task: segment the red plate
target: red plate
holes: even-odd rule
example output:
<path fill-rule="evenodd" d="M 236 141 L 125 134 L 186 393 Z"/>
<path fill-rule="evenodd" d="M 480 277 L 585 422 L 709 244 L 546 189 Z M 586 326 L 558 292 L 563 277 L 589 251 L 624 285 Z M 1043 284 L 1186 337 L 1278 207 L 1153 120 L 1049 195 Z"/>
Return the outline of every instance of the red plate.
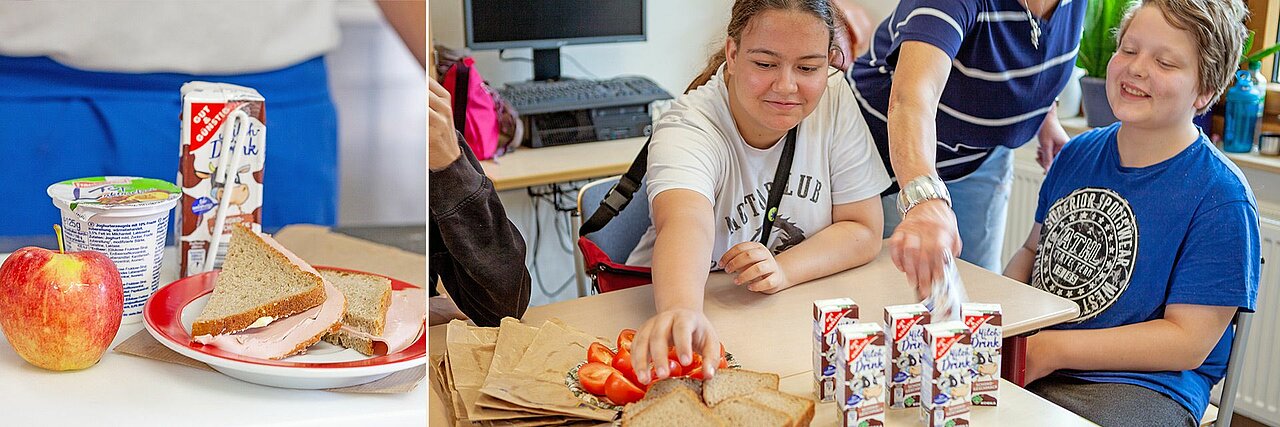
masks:
<path fill-rule="evenodd" d="M 329 369 L 370 367 L 407 361 L 424 357 L 426 353 L 426 338 L 424 333 L 409 347 L 396 353 L 359 360 L 340 362 L 292 362 L 288 360 L 270 360 L 244 356 L 225 351 L 213 346 L 193 342 L 187 325 L 182 323 L 182 314 L 185 307 L 194 301 L 212 292 L 215 279 L 220 271 L 216 270 L 180 279 L 157 290 L 144 306 L 144 319 L 148 329 L 158 335 L 158 339 L 168 340 L 170 344 L 182 345 L 191 350 L 227 360 L 265 366 L 300 368 L 322 368 Z M 377 275 L 391 280 L 393 290 L 419 287 L 390 277 Z M 333 267 L 314 266 L 319 269 L 378 275 L 360 271 Z M 427 328 L 424 320 L 423 332 Z"/>

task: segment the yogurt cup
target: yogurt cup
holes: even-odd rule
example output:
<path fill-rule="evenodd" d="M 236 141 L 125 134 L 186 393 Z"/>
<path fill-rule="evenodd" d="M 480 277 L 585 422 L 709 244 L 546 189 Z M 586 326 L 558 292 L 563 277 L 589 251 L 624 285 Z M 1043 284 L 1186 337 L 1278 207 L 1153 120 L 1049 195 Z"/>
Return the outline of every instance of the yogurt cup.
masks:
<path fill-rule="evenodd" d="M 169 222 L 169 212 L 174 208 L 181 193 L 177 186 L 167 181 L 145 178 L 107 176 L 81 178 L 63 181 L 49 186 L 46 192 L 61 212 L 63 234 L 67 251 L 93 250 L 106 254 L 116 266 L 122 278 L 124 297 L 122 324 L 140 322 L 144 304 L 158 287 Z"/>

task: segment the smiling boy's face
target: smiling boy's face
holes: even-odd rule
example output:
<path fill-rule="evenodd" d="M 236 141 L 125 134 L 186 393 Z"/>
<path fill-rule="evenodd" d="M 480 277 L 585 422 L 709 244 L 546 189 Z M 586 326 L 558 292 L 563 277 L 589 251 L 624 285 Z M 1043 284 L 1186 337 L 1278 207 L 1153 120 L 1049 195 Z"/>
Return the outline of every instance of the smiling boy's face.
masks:
<path fill-rule="evenodd" d="M 1107 96 L 1115 116 L 1127 126 L 1152 127 L 1183 126 L 1190 122 L 1198 109 L 1206 105 L 1213 96 L 1199 86 L 1199 49 L 1192 34 L 1171 25 L 1157 6 L 1144 6 L 1135 13 L 1107 69 Z"/>

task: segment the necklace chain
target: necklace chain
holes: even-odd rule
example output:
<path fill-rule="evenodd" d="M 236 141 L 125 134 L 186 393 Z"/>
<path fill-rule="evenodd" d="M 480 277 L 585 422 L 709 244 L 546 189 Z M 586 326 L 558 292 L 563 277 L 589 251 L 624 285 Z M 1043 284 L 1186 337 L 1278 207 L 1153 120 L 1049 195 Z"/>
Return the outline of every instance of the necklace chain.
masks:
<path fill-rule="evenodd" d="M 1024 10 L 1031 28 L 1030 31 L 1030 35 L 1031 41 L 1035 49 L 1039 49 L 1041 33 L 1041 30 L 1038 19 L 1033 15 L 1030 9 L 1030 0 L 1025 0 L 1024 5 Z"/>

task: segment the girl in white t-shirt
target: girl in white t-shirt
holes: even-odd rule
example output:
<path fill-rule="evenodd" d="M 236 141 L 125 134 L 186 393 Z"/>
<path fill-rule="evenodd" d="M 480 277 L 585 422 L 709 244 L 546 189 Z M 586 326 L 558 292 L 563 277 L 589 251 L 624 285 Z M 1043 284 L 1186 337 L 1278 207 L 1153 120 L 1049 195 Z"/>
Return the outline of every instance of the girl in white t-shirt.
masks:
<path fill-rule="evenodd" d="M 653 224 L 631 255 L 628 264 L 652 265 L 657 313 L 638 330 L 632 349 L 633 366 L 640 382 L 650 382 L 650 354 L 659 362 L 654 368 L 659 379 L 668 375 L 667 348 L 674 344 L 681 364 L 688 367 L 695 351 L 704 355 L 703 376 L 710 376 L 719 360 L 719 339 L 702 310 L 708 271 L 720 269 L 735 276 L 735 283 L 751 291 L 771 294 L 792 286 L 867 263 L 880 252 L 883 218 L 879 194 L 891 183 L 843 74 L 829 66 L 833 53 L 833 14 L 827 0 L 738 0 L 733 8 L 724 49 L 711 59 L 706 70 L 657 122 L 649 150 L 647 180 Z M 770 186 L 784 149 L 784 136 L 799 125 L 788 182 L 766 247 L 759 242 Z"/>

